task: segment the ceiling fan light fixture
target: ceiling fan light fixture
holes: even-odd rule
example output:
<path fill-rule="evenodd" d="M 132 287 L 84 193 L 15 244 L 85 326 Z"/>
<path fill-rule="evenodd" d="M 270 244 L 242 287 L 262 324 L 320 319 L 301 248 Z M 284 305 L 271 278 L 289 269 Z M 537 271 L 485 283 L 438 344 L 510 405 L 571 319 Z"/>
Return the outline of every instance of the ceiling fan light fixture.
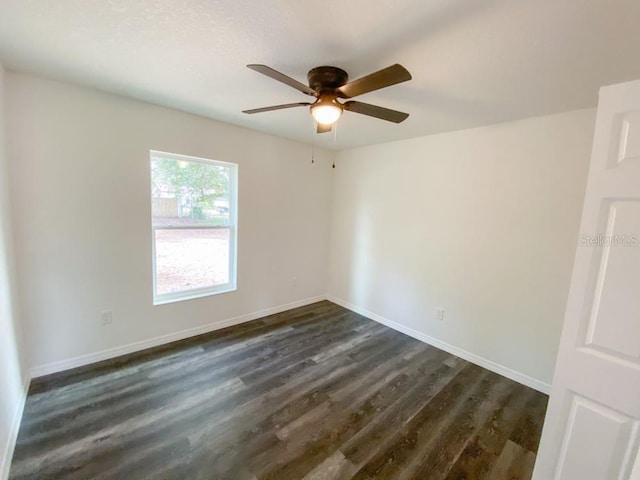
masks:
<path fill-rule="evenodd" d="M 340 104 L 332 100 L 324 100 L 322 99 L 311 106 L 311 113 L 316 122 L 326 126 L 334 124 L 341 116 L 343 110 Z"/>

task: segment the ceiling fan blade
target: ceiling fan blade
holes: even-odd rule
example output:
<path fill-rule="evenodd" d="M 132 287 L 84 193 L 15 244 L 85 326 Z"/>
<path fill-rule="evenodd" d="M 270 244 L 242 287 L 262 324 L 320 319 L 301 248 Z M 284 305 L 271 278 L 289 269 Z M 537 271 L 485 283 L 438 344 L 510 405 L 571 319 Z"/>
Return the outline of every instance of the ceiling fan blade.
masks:
<path fill-rule="evenodd" d="M 250 64 L 246 66 L 251 69 L 294 88 L 299 91 L 308 95 L 316 96 L 316 92 L 308 86 L 300 82 L 265 65 L 259 64 Z"/>
<path fill-rule="evenodd" d="M 349 101 L 344 103 L 344 108 L 349 111 L 365 115 L 396 123 L 400 123 L 410 116 L 408 115 L 410 114 L 402 112 L 374 105 L 356 101 Z"/>
<path fill-rule="evenodd" d="M 337 93 L 342 98 L 350 98 L 383 88 L 413 79 L 411 75 L 401 64 L 396 64 L 391 66 L 350 82 L 338 88 Z"/>
<path fill-rule="evenodd" d="M 243 113 L 252 114 L 284 109 L 302 106 L 307 106 L 312 104 L 306 102 L 297 102 L 299 103 L 294 103 L 278 105 L 247 110 L 244 110 Z"/>
<path fill-rule="evenodd" d="M 331 131 L 332 129 L 332 125 L 325 125 L 318 123 L 317 124 L 317 132 L 318 134 L 322 133 L 326 133 Z"/>

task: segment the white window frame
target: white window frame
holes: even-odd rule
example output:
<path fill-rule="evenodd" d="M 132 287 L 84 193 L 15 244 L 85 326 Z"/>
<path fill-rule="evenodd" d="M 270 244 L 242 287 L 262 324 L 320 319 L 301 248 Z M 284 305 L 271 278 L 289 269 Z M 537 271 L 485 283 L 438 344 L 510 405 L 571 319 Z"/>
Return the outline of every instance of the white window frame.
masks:
<path fill-rule="evenodd" d="M 238 186 L 238 164 L 234 163 L 166 152 L 155 150 L 150 150 L 149 159 L 149 167 L 151 183 L 149 193 L 151 199 L 153 186 L 152 179 L 151 162 L 155 156 L 178 161 L 197 162 L 221 166 L 229 168 L 230 174 L 229 201 L 229 226 L 186 226 L 182 225 L 168 226 L 153 226 L 153 212 L 151 212 L 152 253 L 153 305 L 159 305 L 230 292 L 237 290 L 237 234 L 238 224 L 237 220 Z M 223 284 L 168 293 L 158 294 L 157 289 L 156 244 L 156 230 L 174 230 L 184 229 L 190 230 L 199 229 L 229 229 L 229 281 Z"/>

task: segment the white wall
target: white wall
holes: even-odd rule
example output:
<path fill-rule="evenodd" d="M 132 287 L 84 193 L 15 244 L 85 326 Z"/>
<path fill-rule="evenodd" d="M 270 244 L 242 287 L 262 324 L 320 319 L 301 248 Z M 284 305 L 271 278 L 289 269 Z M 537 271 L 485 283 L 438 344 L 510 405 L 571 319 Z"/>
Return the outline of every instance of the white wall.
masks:
<path fill-rule="evenodd" d="M 404 328 L 521 373 L 545 384 L 551 381 L 563 318 L 579 225 L 595 119 L 595 109 L 567 113 L 339 152 L 334 185 L 329 294 L 364 310 L 400 324 Z M 445 308 L 444 322 L 434 319 L 435 307 Z"/>
<path fill-rule="evenodd" d="M 8 187 L 8 166 L 5 145 L 5 71 L 0 63 L 0 479 L 8 477 L 9 461 L 12 453 L 19 420 L 25 396 L 19 346 L 20 342 L 18 316 L 15 299 L 16 297 L 14 268 L 12 250 L 12 239 Z"/>
<path fill-rule="evenodd" d="M 88 89 L 21 74 L 7 74 L 12 201 L 16 249 L 28 361 L 38 374 L 76 364 L 65 360 L 229 319 L 325 294 L 326 289 L 333 153 L 316 151 L 316 164 L 311 164 L 311 147 L 184 113 Z M 239 163 L 239 209 L 238 288 L 236 292 L 154 307 L 152 301 L 149 171 L 149 149 L 153 149 Z M 100 311 L 113 309 L 113 325 L 102 327 L 99 321 Z M 77 361 L 95 361 L 95 355 Z"/>
<path fill-rule="evenodd" d="M 587 110 L 339 152 L 336 171 L 330 168 L 333 153 L 319 151 L 319 162 L 312 166 L 308 146 L 149 104 L 28 75 L 9 73 L 7 77 L 12 206 L 27 361 L 38 375 L 121 352 L 116 348 L 191 329 L 206 329 L 211 324 L 319 296 L 328 293 L 356 307 L 400 323 L 402 327 L 499 364 L 545 383 L 551 380 L 566 298 L 587 170 L 595 112 Z M 238 292 L 156 307 L 152 306 L 148 153 L 149 148 L 240 163 Z M 98 313 L 112 308 L 115 323 L 101 328 Z M 439 305 L 446 309 L 444 322 L 435 321 L 433 311 Z"/>

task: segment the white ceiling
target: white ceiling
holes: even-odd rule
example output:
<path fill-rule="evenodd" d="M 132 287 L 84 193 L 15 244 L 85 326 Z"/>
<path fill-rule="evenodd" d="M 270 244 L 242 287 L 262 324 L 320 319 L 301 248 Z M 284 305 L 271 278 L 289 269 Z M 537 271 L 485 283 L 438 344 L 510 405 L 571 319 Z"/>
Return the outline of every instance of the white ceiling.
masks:
<path fill-rule="evenodd" d="M 339 149 L 472 127 L 596 105 L 598 86 L 640 78 L 640 0 L 391 0 L 379 3 L 362 0 L 182 0 L 0 0 L 0 57 L 7 68 L 91 86 L 281 136 Z M 309 100 L 305 95 L 244 67 L 249 63 L 264 63 L 305 83 L 307 70 L 317 65 L 334 65 L 347 70 L 353 79 L 397 62 L 403 64 L 413 75 L 414 80 L 357 98 L 363 101 L 411 113 L 409 119 L 398 125 L 347 112 L 339 122 L 337 134 L 315 135 L 308 109 L 302 108 L 251 115 L 241 114 L 242 109 Z"/>

